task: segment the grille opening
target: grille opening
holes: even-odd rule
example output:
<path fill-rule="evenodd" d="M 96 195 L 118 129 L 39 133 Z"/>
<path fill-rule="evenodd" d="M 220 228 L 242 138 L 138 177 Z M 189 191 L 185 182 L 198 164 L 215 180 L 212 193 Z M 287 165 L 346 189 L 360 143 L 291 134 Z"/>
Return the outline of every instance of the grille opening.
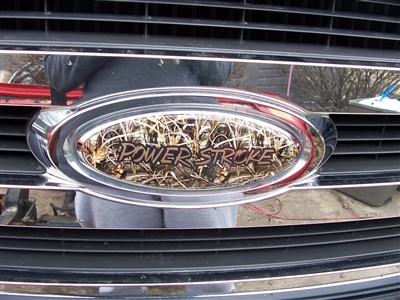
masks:
<path fill-rule="evenodd" d="M 5 119 L 0 119 L 0 135 L 7 136 L 25 136 L 25 120 Z"/>
<path fill-rule="evenodd" d="M 386 165 L 390 167 L 394 170 L 398 170 L 400 163 L 398 154 L 389 153 L 373 154 L 358 154 L 346 153 L 346 155 L 335 155 L 332 160 L 340 160 L 340 163 L 346 163 L 354 165 L 348 167 L 349 169 L 356 166 L 360 163 L 364 164 L 363 170 L 371 172 L 371 166 L 370 164 L 374 164 L 375 166 Z M 382 170 L 372 170 L 373 171 L 384 171 Z M 363 166 L 360 164 L 361 168 Z"/>
<path fill-rule="evenodd" d="M 9 151 L 24 152 L 28 152 L 30 151 L 26 142 L 24 138 L 12 137 L 1 137 L 0 135 L 0 151 Z"/>
<path fill-rule="evenodd" d="M 273 5 L 283 7 L 294 7 L 303 8 L 322 9 L 330 9 L 330 1 L 308 1 L 288 0 L 284 1 L 280 0 L 248 0 L 245 2 L 249 4 L 268 5 Z M 239 0 L 238 2 L 244 2 Z"/>
<path fill-rule="evenodd" d="M 368 153 L 372 154 L 379 153 L 400 153 L 400 140 L 371 140 L 367 141 L 341 141 L 337 146 L 333 155 L 345 154 L 352 155 L 356 155 Z"/>
<path fill-rule="evenodd" d="M 320 174 L 338 175 L 345 174 L 373 174 L 397 172 L 400 166 L 400 115 L 370 114 L 332 114 L 331 117 L 338 131 L 338 142 L 333 154 L 326 163 L 322 167 Z"/>
<path fill-rule="evenodd" d="M 121 33 L 125 34 L 132 33 L 140 34 L 144 33 L 144 24 L 131 23 L 121 22 L 109 22 L 95 23 L 88 21 L 82 21 L 60 20 L 48 20 L 49 30 L 53 30 L 65 32 L 69 32 L 73 27 L 77 31 L 81 32 L 96 33 Z"/>
<path fill-rule="evenodd" d="M 395 41 L 391 41 L 385 40 L 385 41 L 373 39 L 360 38 L 356 37 L 352 39 L 347 38 L 349 37 L 343 36 L 334 36 L 331 45 L 333 45 L 346 47 L 357 48 L 368 48 L 370 49 L 377 48 L 378 44 L 381 49 L 395 49 L 399 47 L 398 45 L 399 43 Z"/>
<path fill-rule="evenodd" d="M 28 120 L 40 110 L 40 108 L 34 107 L 27 107 L 7 106 L 2 106 L 0 112 L 0 120 Z"/>
<path fill-rule="evenodd" d="M 372 13 L 377 15 L 388 16 L 398 17 L 398 15 L 396 15 L 396 9 L 393 10 L 391 6 L 383 4 L 377 3 L 372 3 L 360 1 L 355 1 L 354 5 L 357 10 L 362 11 L 366 13 Z M 351 4 L 351 1 L 341 0 L 339 5 L 337 6 L 341 9 L 339 10 L 347 11 L 351 12 L 353 8 Z M 345 3 L 348 2 L 350 3 Z"/>
<path fill-rule="evenodd" d="M 400 135 L 400 126 L 387 126 L 385 129 L 386 132 L 390 132 L 397 133 Z"/>
<path fill-rule="evenodd" d="M 395 145 L 399 146 L 399 152 L 400 150 L 400 141 L 396 141 L 388 140 L 389 141 L 383 140 L 384 141 L 378 140 L 380 141 L 344 141 L 339 144 L 342 146 L 350 146 L 354 145 L 355 146 L 360 145 L 362 146 L 367 145 L 373 147 L 378 147 L 378 148 L 391 145 Z"/>
<path fill-rule="evenodd" d="M 235 37 L 239 37 L 240 33 L 240 29 L 232 29 L 226 30 L 223 28 L 216 28 L 204 26 L 203 27 L 195 26 L 191 26 L 169 25 L 167 24 L 163 25 L 150 24 L 148 27 L 148 34 L 150 35 L 170 36 L 168 35 L 185 37 L 186 36 L 193 36 L 206 38 L 211 34 L 216 37 L 220 39 L 226 39 Z"/>
<path fill-rule="evenodd" d="M 96 31 L 93 22 L 84 21 L 80 21 L 60 20 L 49 20 L 48 22 L 49 28 L 50 30 L 65 31 L 71 31 L 71 29 L 75 29 L 77 31 L 83 31 L 94 32 Z M 81 28 L 83 29 L 85 30 L 81 30 Z"/>
<path fill-rule="evenodd" d="M 46 3 L 42 0 L 31 0 L 33 1 L 27 0 L 19 0 L 15 1 L 2 1 L 1 8 L 1 10 L 10 10 L 31 11 L 43 11 L 44 9 L 44 3 Z"/>
<path fill-rule="evenodd" d="M 314 27 L 323 27 L 328 28 L 331 18 L 327 16 L 311 15 L 307 15 L 295 13 L 274 12 L 264 11 L 247 11 L 245 21 L 251 23 L 275 24 L 288 25 L 296 25 Z"/>
<path fill-rule="evenodd" d="M 382 154 L 359 154 L 351 155 L 347 152 L 346 154 L 334 155 L 327 161 L 319 171 L 320 175 L 342 175 L 349 174 L 353 175 L 366 174 L 378 174 L 398 172 L 400 164 L 398 153 Z"/>
<path fill-rule="evenodd" d="M 237 21 L 241 21 L 242 17 L 242 11 L 238 9 L 231 9 L 227 7 L 217 7 L 191 6 L 181 5 L 159 4 L 149 4 L 148 9 L 148 15 L 151 17 L 161 17 L 170 18 L 189 19 L 216 20 Z"/>
<path fill-rule="evenodd" d="M 339 141 L 344 140 L 382 140 L 387 139 L 385 140 L 393 139 L 400 140 L 400 126 L 368 126 L 352 127 L 338 126 L 338 137 Z"/>
<path fill-rule="evenodd" d="M 33 156 L 30 152 L 30 150 L 28 154 L 26 151 L 18 151 L 12 150 L 14 151 L 1 151 L 0 156 L 2 160 L 3 165 L 1 171 L 3 175 L 5 170 L 4 163 L 8 162 L 14 164 L 12 167 L 16 169 L 17 170 L 21 169 L 21 165 L 15 165 L 20 163 L 21 163 L 22 160 L 26 161 L 32 158 L 33 160 Z"/>
<path fill-rule="evenodd" d="M 321 45 L 323 45 L 327 43 L 328 36 L 320 35 L 316 35 L 309 33 L 285 32 L 271 30 L 269 31 L 256 30 L 244 30 L 244 40 L 264 41 L 267 39 L 272 42 L 283 42 L 283 43 L 287 42 L 292 44 L 299 43 L 311 43 Z M 287 46 L 290 47 L 290 45 Z"/>
<path fill-rule="evenodd" d="M 361 126 L 376 125 L 381 126 L 383 125 L 388 126 L 392 125 L 396 126 L 396 125 L 400 124 L 400 115 L 396 115 L 374 114 L 369 114 L 368 116 L 361 114 L 354 114 L 350 116 L 345 114 L 332 114 L 330 116 L 334 122 L 336 126 Z"/>
<path fill-rule="evenodd" d="M 41 174 L 45 173 L 45 169 L 35 158 L 30 151 L 17 151 L 0 151 L 1 171 L 0 175 L 10 175 L 15 174 L 28 175 Z"/>
<path fill-rule="evenodd" d="M 54 1 L 48 1 L 48 11 L 54 12 L 73 13 L 96 13 L 109 14 L 132 15 L 144 15 L 145 13 L 146 4 L 142 3 L 132 3 L 124 1 L 120 2 L 108 1 L 90 1 L 92 0 L 70 1 L 56 0 Z"/>
<path fill-rule="evenodd" d="M 0 25 L 2 30 L 15 30 L 13 29 L 21 30 L 25 30 L 29 28 L 29 30 L 36 30 L 41 31 L 45 30 L 45 23 L 43 20 L 23 19 L 8 19 L 10 18 L 5 19 L 1 18 L 0 21 Z"/>
<path fill-rule="evenodd" d="M 26 126 L 29 119 L 35 115 L 41 108 L 31 107 L 2 106 L 0 112 L 0 163 L 1 161 L 0 175 L 7 174 L 20 174 L 24 175 L 29 174 L 41 174 L 45 172 L 45 168 L 39 163 L 30 151 L 26 139 Z"/>

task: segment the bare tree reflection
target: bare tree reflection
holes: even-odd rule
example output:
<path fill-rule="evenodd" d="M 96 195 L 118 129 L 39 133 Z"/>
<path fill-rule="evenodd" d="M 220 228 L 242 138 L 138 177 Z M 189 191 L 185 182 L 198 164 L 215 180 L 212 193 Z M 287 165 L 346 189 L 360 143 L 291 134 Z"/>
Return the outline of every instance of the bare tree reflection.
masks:
<path fill-rule="evenodd" d="M 10 79 L 9 77 L 7 81 L 9 83 L 39 84 L 48 84 L 48 81 L 45 72 L 43 63 L 44 57 L 43 55 L 24 54 L 18 55 L 3 55 L 2 58 L 5 63 L 7 71 L 11 73 Z"/>
<path fill-rule="evenodd" d="M 395 87 L 391 93 L 392 97 L 400 97 L 400 72 L 396 71 L 379 70 L 344 68 L 337 68 L 314 66 L 295 66 L 293 73 L 293 89 L 305 99 L 312 101 L 314 104 L 312 108 L 314 110 L 344 111 L 348 108 L 349 100 L 356 99 L 368 98 L 381 95 L 388 87 L 394 85 Z"/>

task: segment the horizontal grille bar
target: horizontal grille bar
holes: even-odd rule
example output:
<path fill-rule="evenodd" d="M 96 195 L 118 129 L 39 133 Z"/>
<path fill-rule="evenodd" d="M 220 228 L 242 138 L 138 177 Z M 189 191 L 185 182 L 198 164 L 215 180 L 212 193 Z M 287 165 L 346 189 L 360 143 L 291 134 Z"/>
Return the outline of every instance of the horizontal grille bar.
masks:
<path fill-rule="evenodd" d="M 231 21 L 209 20 L 206 19 L 202 20 L 195 19 L 158 17 L 145 18 L 138 16 L 127 16 L 100 14 L 87 14 L 77 13 L 73 14 L 61 13 L 54 13 L 50 14 L 40 13 L 32 13 L 20 12 L 16 13 L 10 12 L 0 12 L 0 17 L 15 19 L 15 18 L 41 20 L 57 20 L 59 23 L 62 20 L 77 21 L 108 22 L 133 23 L 140 23 L 164 25 L 194 26 L 220 28 L 226 28 L 248 30 L 266 30 L 280 32 L 306 33 L 335 36 L 360 37 L 374 39 L 400 40 L 399 35 L 395 34 L 380 33 L 379 35 L 373 32 L 359 31 L 353 30 L 321 28 L 309 26 L 297 26 L 278 24 L 267 24 Z M 400 19 L 391 21 L 400 23 Z"/>
<path fill-rule="evenodd" d="M 357 53 L 352 48 L 334 47 L 327 48 L 322 45 L 295 44 L 288 47 L 284 42 L 265 43 L 261 41 L 249 41 L 243 44 L 239 41 L 216 40 L 209 40 L 199 39 L 157 36 L 149 39 L 141 35 L 134 35 L 95 33 L 52 32 L 44 33 L 37 31 L 2 30 L 2 36 L 8 38 L 1 40 L 3 47 L 14 47 L 34 49 L 55 49 L 59 48 L 84 49 L 102 49 L 115 52 L 123 52 L 127 49 L 134 49 L 137 53 L 156 54 L 161 52 L 165 54 L 170 53 L 174 54 L 185 53 L 191 56 L 197 56 L 201 53 L 210 53 L 224 57 L 245 58 L 261 56 L 267 56 L 273 59 L 278 59 L 283 56 L 290 60 L 294 58 L 326 60 L 349 64 L 361 64 L 377 65 L 400 66 L 398 51 L 385 51 L 370 49 L 357 49 Z"/>
<path fill-rule="evenodd" d="M 140 0 L 135 2 L 162 4 L 169 4 L 195 6 L 200 6 L 224 8 L 239 9 L 247 12 L 250 11 L 257 11 L 274 12 L 283 13 L 281 12 L 296 14 L 320 16 L 322 15 L 331 17 L 355 19 L 399 23 L 400 19 L 395 17 L 379 16 L 375 15 L 363 14 L 359 14 L 343 11 L 329 11 L 327 10 L 323 11 L 320 9 L 309 9 L 300 7 L 292 6 L 294 7 L 286 6 L 252 4 L 247 2 L 243 3 L 222 2 L 218 3 L 213 1 L 211 5 L 210 2 L 188 1 L 178 1 L 152 0 L 148 1 L 144 0 Z M 386 3 L 388 5 L 394 5 L 396 4 Z"/>
<path fill-rule="evenodd" d="M 394 172 L 399 171 L 400 164 L 399 159 L 400 154 L 394 155 L 388 155 L 385 153 L 381 154 L 377 160 L 374 156 L 359 155 L 349 156 L 350 152 L 349 154 L 338 156 L 332 156 L 322 167 L 319 172 L 321 175 L 325 175 L 348 174 L 367 173 Z"/>
<path fill-rule="evenodd" d="M 326 234 L 355 233 L 355 232 L 382 229 L 388 229 L 392 228 L 394 222 L 400 222 L 400 220 L 386 219 L 378 219 L 373 222 L 366 221 L 356 222 L 352 222 L 324 223 L 317 226 L 310 225 L 294 226 L 277 226 L 272 229 L 260 227 L 250 228 L 240 227 L 232 229 L 219 229 L 193 230 L 196 234 L 192 236 L 189 235 L 190 230 L 175 230 L 171 229 L 165 230 L 106 230 L 111 235 L 107 236 L 107 241 L 114 242 L 131 242 L 135 241 L 150 242 L 161 242 L 172 241 L 176 242 L 185 241 L 215 241 L 236 240 L 241 241 L 249 239 L 272 239 L 285 237 L 308 236 L 314 236 Z M 31 239 L 34 235 L 36 240 L 54 240 L 61 239 L 64 241 L 77 241 L 81 240 L 90 241 L 104 241 L 105 236 L 103 230 L 75 229 L 62 231 L 60 236 L 60 231 L 55 229 L 40 229 L 32 227 L 13 227 L 9 230 L 1 231 L 1 238 L 13 238 L 16 236 L 20 239 Z M 115 237 L 110 233 L 118 233 Z"/>
<path fill-rule="evenodd" d="M 31 186 L 38 186 L 43 185 L 46 183 L 47 179 L 45 176 L 41 176 L 40 174 L 35 175 L 17 174 L 0 174 L 0 184 L 7 185 Z"/>
<path fill-rule="evenodd" d="M 161 274 L 167 272 L 174 276 L 182 272 L 206 272 L 264 270 L 272 269 L 285 266 L 285 268 L 314 266 L 326 263 L 350 261 L 373 256 L 398 255 L 400 246 L 398 242 L 400 235 L 399 218 L 390 218 L 349 222 L 293 226 L 283 226 L 271 227 L 198 230 L 113 230 L 26 228 L 5 226 L 1 228 L 1 237 L 4 242 L 1 246 L 1 277 L 7 276 L 7 271 L 21 270 L 24 276 L 32 272 L 51 272 L 54 280 L 61 279 L 65 271 L 90 276 L 92 280 L 100 279 L 105 273 L 112 273 L 116 276 L 126 274 Z"/>
<path fill-rule="evenodd" d="M 327 234 L 307 236 L 291 236 L 289 240 L 287 236 L 279 238 L 275 237 L 272 239 L 265 238 L 261 239 L 248 238 L 240 240 L 229 240 L 199 241 L 187 241 L 181 240 L 178 244 L 177 242 L 164 240 L 161 247 L 160 243 L 153 241 L 133 240 L 123 243 L 119 241 L 100 241 L 89 241 L 91 240 L 69 242 L 65 240 L 63 245 L 57 240 L 37 241 L 30 239 L 2 239 L 2 250 L 18 250 L 23 249 L 33 251 L 56 252 L 75 252 L 108 253 L 128 253 L 133 254 L 138 253 L 142 255 L 146 253 L 171 253 L 192 252 L 229 251 L 237 251 L 277 249 L 297 247 L 300 245 L 314 245 L 317 238 L 320 245 L 324 244 L 326 245 L 338 243 L 359 242 L 370 239 L 375 231 L 371 230 L 369 232 L 355 231 L 345 233 Z M 385 230 L 384 235 L 380 235 L 379 238 L 395 238 L 400 236 L 399 228 L 390 228 Z"/>
<path fill-rule="evenodd" d="M 357 127 L 366 126 L 382 126 L 383 123 L 386 126 L 399 126 L 400 122 L 400 115 L 373 114 L 369 114 L 367 117 L 365 114 L 332 114 L 331 116 L 334 120 L 336 126 L 359 126 Z"/>
<path fill-rule="evenodd" d="M 386 143 L 384 142 L 380 144 L 378 143 L 372 144 L 362 142 L 360 143 L 354 142 L 346 144 L 345 143 L 341 143 L 336 147 L 335 152 L 337 155 L 356 154 L 374 154 L 378 152 L 381 153 L 400 153 L 400 141 L 397 142 L 390 141 Z"/>
<path fill-rule="evenodd" d="M 345 18 L 357 20 L 361 20 L 398 23 L 400 22 L 400 18 L 393 13 L 391 16 L 367 14 L 357 12 L 357 13 L 341 10 L 328 10 L 323 8 L 328 8 L 331 3 L 318 5 L 321 9 L 311 9 L 293 5 L 294 6 L 286 5 L 288 6 L 261 4 L 252 4 L 250 0 L 245 3 L 242 1 L 231 2 L 225 1 L 186 1 L 144 0 L 139 0 L 134 3 L 140 3 L 162 7 L 170 7 L 175 6 L 175 8 L 184 7 L 186 6 L 195 8 L 198 7 L 202 7 L 210 9 L 218 9 L 218 8 L 239 10 L 241 12 L 258 12 L 274 12 L 279 13 L 307 15 L 331 17 L 336 18 Z M 119 1 L 114 1 L 112 2 L 127 3 L 132 3 L 132 1 L 121 0 Z M 381 3 L 387 5 L 389 9 L 392 5 L 396 7 L 396 3 Z M 69 11 L 79 11 L 78 5 L 73 8 Z M 112 13 L 119 12 L 114 9 L 113 11 L 109 11 L 106 13 Z M 92 10 L 96 11 L 96 5 L 92 5 Z M 97 10 L 100 10 L 101 3 L 97 6 Z M 57 9 L 55 7 L 48 12 L 49 13 L 53 11 Z M 139 13 L 143 8 L 143 6 L 138 9 Z M 345 8 L 347 5 L 341 5 Z M 236 16 L 243 17 L 240 14 Z M 239 17 L 237 20 L 242 21 Z M 80 6 L 84 9 L 84 5 Z M 337 9 L 341 9 L 340 5 Z"/>
<path fill-rule="evenodd" d="M 378 173 L 371 175 L 367 173 L 367 174 L 358 173 L 357 175 L 350 175 L 342 174 L 325 176 L 321 176 L 317 179 L 318 181 L 318 185 L 322 187 L 324 186 L 347 185 L 358 185 L 362 184 L 366 185 L 377 184 L 386 184 L 386 185 L 400 182 L 400 174 L 397 170 L 393 172 Z"/>
<path fill-rule="evenodd" d="M 339 128 L 338 135 L 338 141 L 362 141 L 385 140 L 400 140 L 400 127 L 396 127 L 390 130 L 385 130 L 385 126 L 378 126 L 365 129 L 364 125 L 362 129 L 351 130 L 341 131 Z"/>
<path fill-rule="evenodd" d="M 157 48 L 168 50 L 174 47 L 172 43 L 154 39 L 175 37 L 200 39 L 203 45 L 213 45 L 208 49 L 196 49 L 193 45 L 191 51 L 213 52 L 217 48 L 213 41 L 230 42 L 240 42 L 232 48 L 243 50 L 243 42 L 259 42 L 263 45 L 275 45 L 284 49 L 280 43 L 289 44 L 293 47 L 308 45 L 332 51 L 338 55 L 344 56 L 341 48 L 357 48 L 369 52 L 375 49 L 390 51 L 400 51 L 400 7 L 389 3 L 372 3 L 361 1 L 304 1 L 300 3 L 287 3 L 275 6 L 272 1 L 259 2 L 250 0 L 244 1 L 103 1 L 94 2 L 80 1 L 69 2 L 61 1 L 51 1 L 46 4 L 44 0 L 38 0 L 30 2 L 15 1 L 14 5 L 2 5 L 1 18 L 1 32 L 9 30 L 12 34 L 3 34 L 2 46 L 29 46 L 29 40 L 25 40 L 17 32 L 35 31 L 54 35 L 60 42 L 62 33 L 96 33 L 102 35 L 103 47 L 107 48 L 109 43 L 105 34 L 121 34 L 120 42 L 133 35 L 142 36 L 148 50 L 157 50 L 152 43 L 156 43 Z M 64 47 L 89 47 L 76 41 L 66 44 L 68 40 L 63 40 Z M 142 42 L 138 44 L 126 43 L 126 48 L 141 48 Z M 365 59 L 364 55 L 352 53 L 352 55 Z M 85 40 L 93 45 L 95 38 Z M 12 36 L 19 36 L 20 40 L 9 39 Z M 249 55 L 242 50 L 241 54 Z M 393 59 L 398 58 L 393 54 Z"/>
<path fill-rule="evenodd" d="M 365 280 L 354 280 L 348 283 L 339 284 L 335 283 L 331 284 L 316 285 L 311 287 L 299 288 L 292 288 L 280 290 L 271 290 L 267 289 L 263 290 L 258 290 L 253 293 L 242 292 L 235 294 L 229 294 L 229 299 L 234 300 L 240 300 L 244 299 L 249 300 L 268 299 L 273 293 L 273 298 L 282 300 L 295 299 L 326 299 L 346 300 L 350 299 L 365 300 L 390 300 L 397 299 L 398 293 L 398 284 L 400 276 L 396 274 L 392 274 L 386 276 L 369 278 Z M 19 295 L 12 292 L 4 291 L 2 294 L 2 300 L 37 300 L 39 297 L 47 300 L 58 300 L 64 296 L 58 295 L 49 295 L 41 296 L 37 294 L 27 294 Z M 103 295 L 74 295 L 73 298 L 77 300 L 98 299 L 104 299 Z M 188 299 L 187 294 L 180 295 L 166 296 L 169 298 L 179 300 Z M 128 299 L 126 295 L 113 295 L 111 299 L 120 300 Z M 148 297 L 135 298 L 140 299 L 160 299 L 160 296 L 146 296 Z M 204 295 L 201 299 L 216 299 L 215 295 L 208 296 Z M 228 298 L 222 294 L 220 298 Z"/>
<path fill-rule="evenodd" d="M 1 151 L 0 154 L 1 167 L 0 172 L 2 174 L 17 174 L 26 175 L 41 174 L 45 173 L 45 169 L 36 159 L 31 153 L 16 153 L 5 151 Z"/>

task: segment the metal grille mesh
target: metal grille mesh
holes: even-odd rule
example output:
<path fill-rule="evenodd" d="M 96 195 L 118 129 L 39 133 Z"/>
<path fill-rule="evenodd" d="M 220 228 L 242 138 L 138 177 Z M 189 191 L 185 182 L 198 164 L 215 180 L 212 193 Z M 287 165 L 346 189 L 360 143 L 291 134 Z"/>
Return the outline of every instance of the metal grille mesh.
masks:
<path fill-rule="evenodd" d="M 257 227 L 222 229 L 107 230 L 79 229 L 65 228 L 61 230 L 54 228 L 10 227 L 6 226 L 1 227 L 1 242 L 2 259 L 0 263 L 2 279 L 11 280 L 46 281 L 50 273 L 52 282 L 105 282 L 112 273 L 113 283 L 124 282 L 128 273 L 129 281 L 152 282 L 160 283 L 166 280 L 171 282 L 194 281 L 207 274 L 217 282 L 218 276 L 242 278 L 251 272 L 260 272 L 260 276 L 283 275 L 303 274 L 311 268 L 318 272 L 328 269 L 344 270 L 356 266 L 358 260 L 370 259 L 369 263 L 373 265 L 372 254 L 388 263 L 398 259 L 399 218 L 390 218 L 325 224 L 311 224 L 300 226 L 276 226 L 274 230 Z"/>
<path fill-rule="evenodd" d="M 140 1 L 80 1 L 17 0 L 4 2 L 1 9 L 1 30 L 33 30 L 47 33 L 66 32 L 76 32 L 136 35 L 150 39 L 154 37 L 173 37 L 223 39 L 243 42 L 250 41 L 261 41 L 265 43 L 279 43 L 315 45 L 328 48 L 337 46 L 351 48 L 360 48 L 400 50 L 400 4 L 395 1 L 351 1 L 345 0 L 311 1 L 244 0 L 228 1 L 168 1 L 162 0 Z"/>
<path fill-rule="evenodd" d="M 398 173 L 400 166 L 400 115 L 387 115 L 383 114 L 367 115 L 333 114 L 331 116 L 338 131 L 338 142 L 332 156 L 322 168 L 320 174 L 330 174 L 339 175 L 369 173 L 380 173 L 391 172 Z"/>
<path fill-rule="evenodd" d="M 38 162 L 31 152 L 26 141 L 26 126 L 31 117 L 36 113 L 38 109 L 33 107 L 2 106 L 0 112 L 0 172 L 2 176 L 23 174 L 26 175 L 41 174 L 45 172 L 45 168 Z M 0 177 L 0 183 L 6 178 Z"/>

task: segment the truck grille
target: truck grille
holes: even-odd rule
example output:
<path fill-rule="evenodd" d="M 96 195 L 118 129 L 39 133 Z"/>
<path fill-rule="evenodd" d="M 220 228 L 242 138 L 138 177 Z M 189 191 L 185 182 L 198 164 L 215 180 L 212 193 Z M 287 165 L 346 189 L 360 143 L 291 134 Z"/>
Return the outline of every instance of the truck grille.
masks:
<path fill-rule="evenodd" d="M 230 279 L 243 278 L 250 274 L 258 276 L 291 275 L 298 275 L 311 270 L 320 272 L 327 268 L 333 270 L 342 270 L 363 265 L 367 259 L 373 264 L 372 254 L 385 260 L 387 264 L 398 260 L 399 218 L 382 219 L 324 224 L 312 224 L 300 226 L 279 226 L 273 230 L 266 228 L 247 228 L 188 230 L 109 230 L 37 228 L 2 226 L 1 231 L 1 279 L 13 281 L 17 278 L 23 281 L 47 282 L 49 275 L 53 282 L 63 282 L 74 283 L 83 281 L 89 283 L 102 283 L 107 281 L 112 273 L 113 283 L 121 283 L 129 272 L 130 280 L 142 283 L 181 282 L 195 281 L 206 276 L 218 281 L 218 272 L 230 269 L 223 276 Z"/>
<path fill-rule="evenodd" d="M 38 162 L 29 149 L 26 139 L 26 125 L 39 109 L 34 107 L 2 106 L 0 112 L 0 157 L 1 175 L 33 175 L 42 174 L 45 172 L 45 168 Z"/>
<path fill-rule="evenodd" d="M 375 180 L 382 179 L 391 182 L 399 179 L 398 170 L 400 166 L 399 158 L 400 148 L 400 115 L 377 114 L 373 115 L 341 114 L 330 114 L 338 131 L 338 140 L 337 145 L 331 157 L 322 167 L 319 172 L 325 183 L 328 178 L 332 179 L 339 175 L 342 181 L 346 176 L 349 180 L 353 175 L 376 174 Z M 31 175 L 37 175 L 45 173 L 45 168 L 36 159 L 31 152 L 26 141 L 26 126 L 32 116 L 37 112 L 39 108 L 29 107 L 3 106 L 0 115 L 0 149 L 1 171 L 2 178 L 7 175 L 16 175 L 20 174 Z M 14 183 L 18 177 L 13 177 Z"/>
<path fill-rule="evenodd" d="M 319 171 L 321 176 L 319 180 L 321 185 L 340 185 L 346 183 L 354 184 L 364 182 L 368 176 L 368 183 L 379 182 L 391 182 L 399 180 L 399 174 L 400 164 L 399 160 L 400 146 L 400 116 L 383 114 L 371 115 L 343 114 L 330 114 L 338 131 L 338 140 L 337 145 L 332 155 Z M 0 115 L 0 154 L 1 166 L 0 175 L 3 183 L 12 181 L 18 185 L 18 175 L 25 175 L 24 177 L 39 183 L 44 182 L 37 175 L 44 174 L 46 170 L 37 160 L 31 152 L 26 141 L 26 126 L 30 119 L 40 108 L 31 107 L 3 106 Z"/>
<path fill-rule="evenodd" d="M 341 0 L 319 1 L 265 1 L 253 0 L 219 1 L 167 1 L 163 0 L 141 1 L 54 1 L 37 0 L 33 1 L 8 1 L 2 5 L 1 18 L 2 46 L 13 45 L 36 47 L 42 46 L 96 48 L 104 49 L 112 47 L 116 51 L 123 48 L 141 50 L 178 50 L 172 46 L 180 44 L 180 50 L 199 52 L 230 53 L 245 55 L 251 54 L 288 55 L 295 52 L 300 57 L 350 59 L 363 56 L 364 61 L 398 62 L 398 52 L 400 48 L 400 5 L 395 1 L 349 1 Z M 354 47 L 366 53 L 354 53 Z M 164 43 L 167 36 L 169 43 Z"/>
<path fill-rule="evenodd" d="M 331 117 L 334 122 L 338 132 L 338 138 L 337 145 L 332 156 L 319 172 L 324 175 L 338 175 L 368 173 L 387 173 L 392 172 L 397 173 L 400 166 L 400 115 L 386 115 L 382 114 L 370 115 L 338 114 L 332 114 Z"/>

